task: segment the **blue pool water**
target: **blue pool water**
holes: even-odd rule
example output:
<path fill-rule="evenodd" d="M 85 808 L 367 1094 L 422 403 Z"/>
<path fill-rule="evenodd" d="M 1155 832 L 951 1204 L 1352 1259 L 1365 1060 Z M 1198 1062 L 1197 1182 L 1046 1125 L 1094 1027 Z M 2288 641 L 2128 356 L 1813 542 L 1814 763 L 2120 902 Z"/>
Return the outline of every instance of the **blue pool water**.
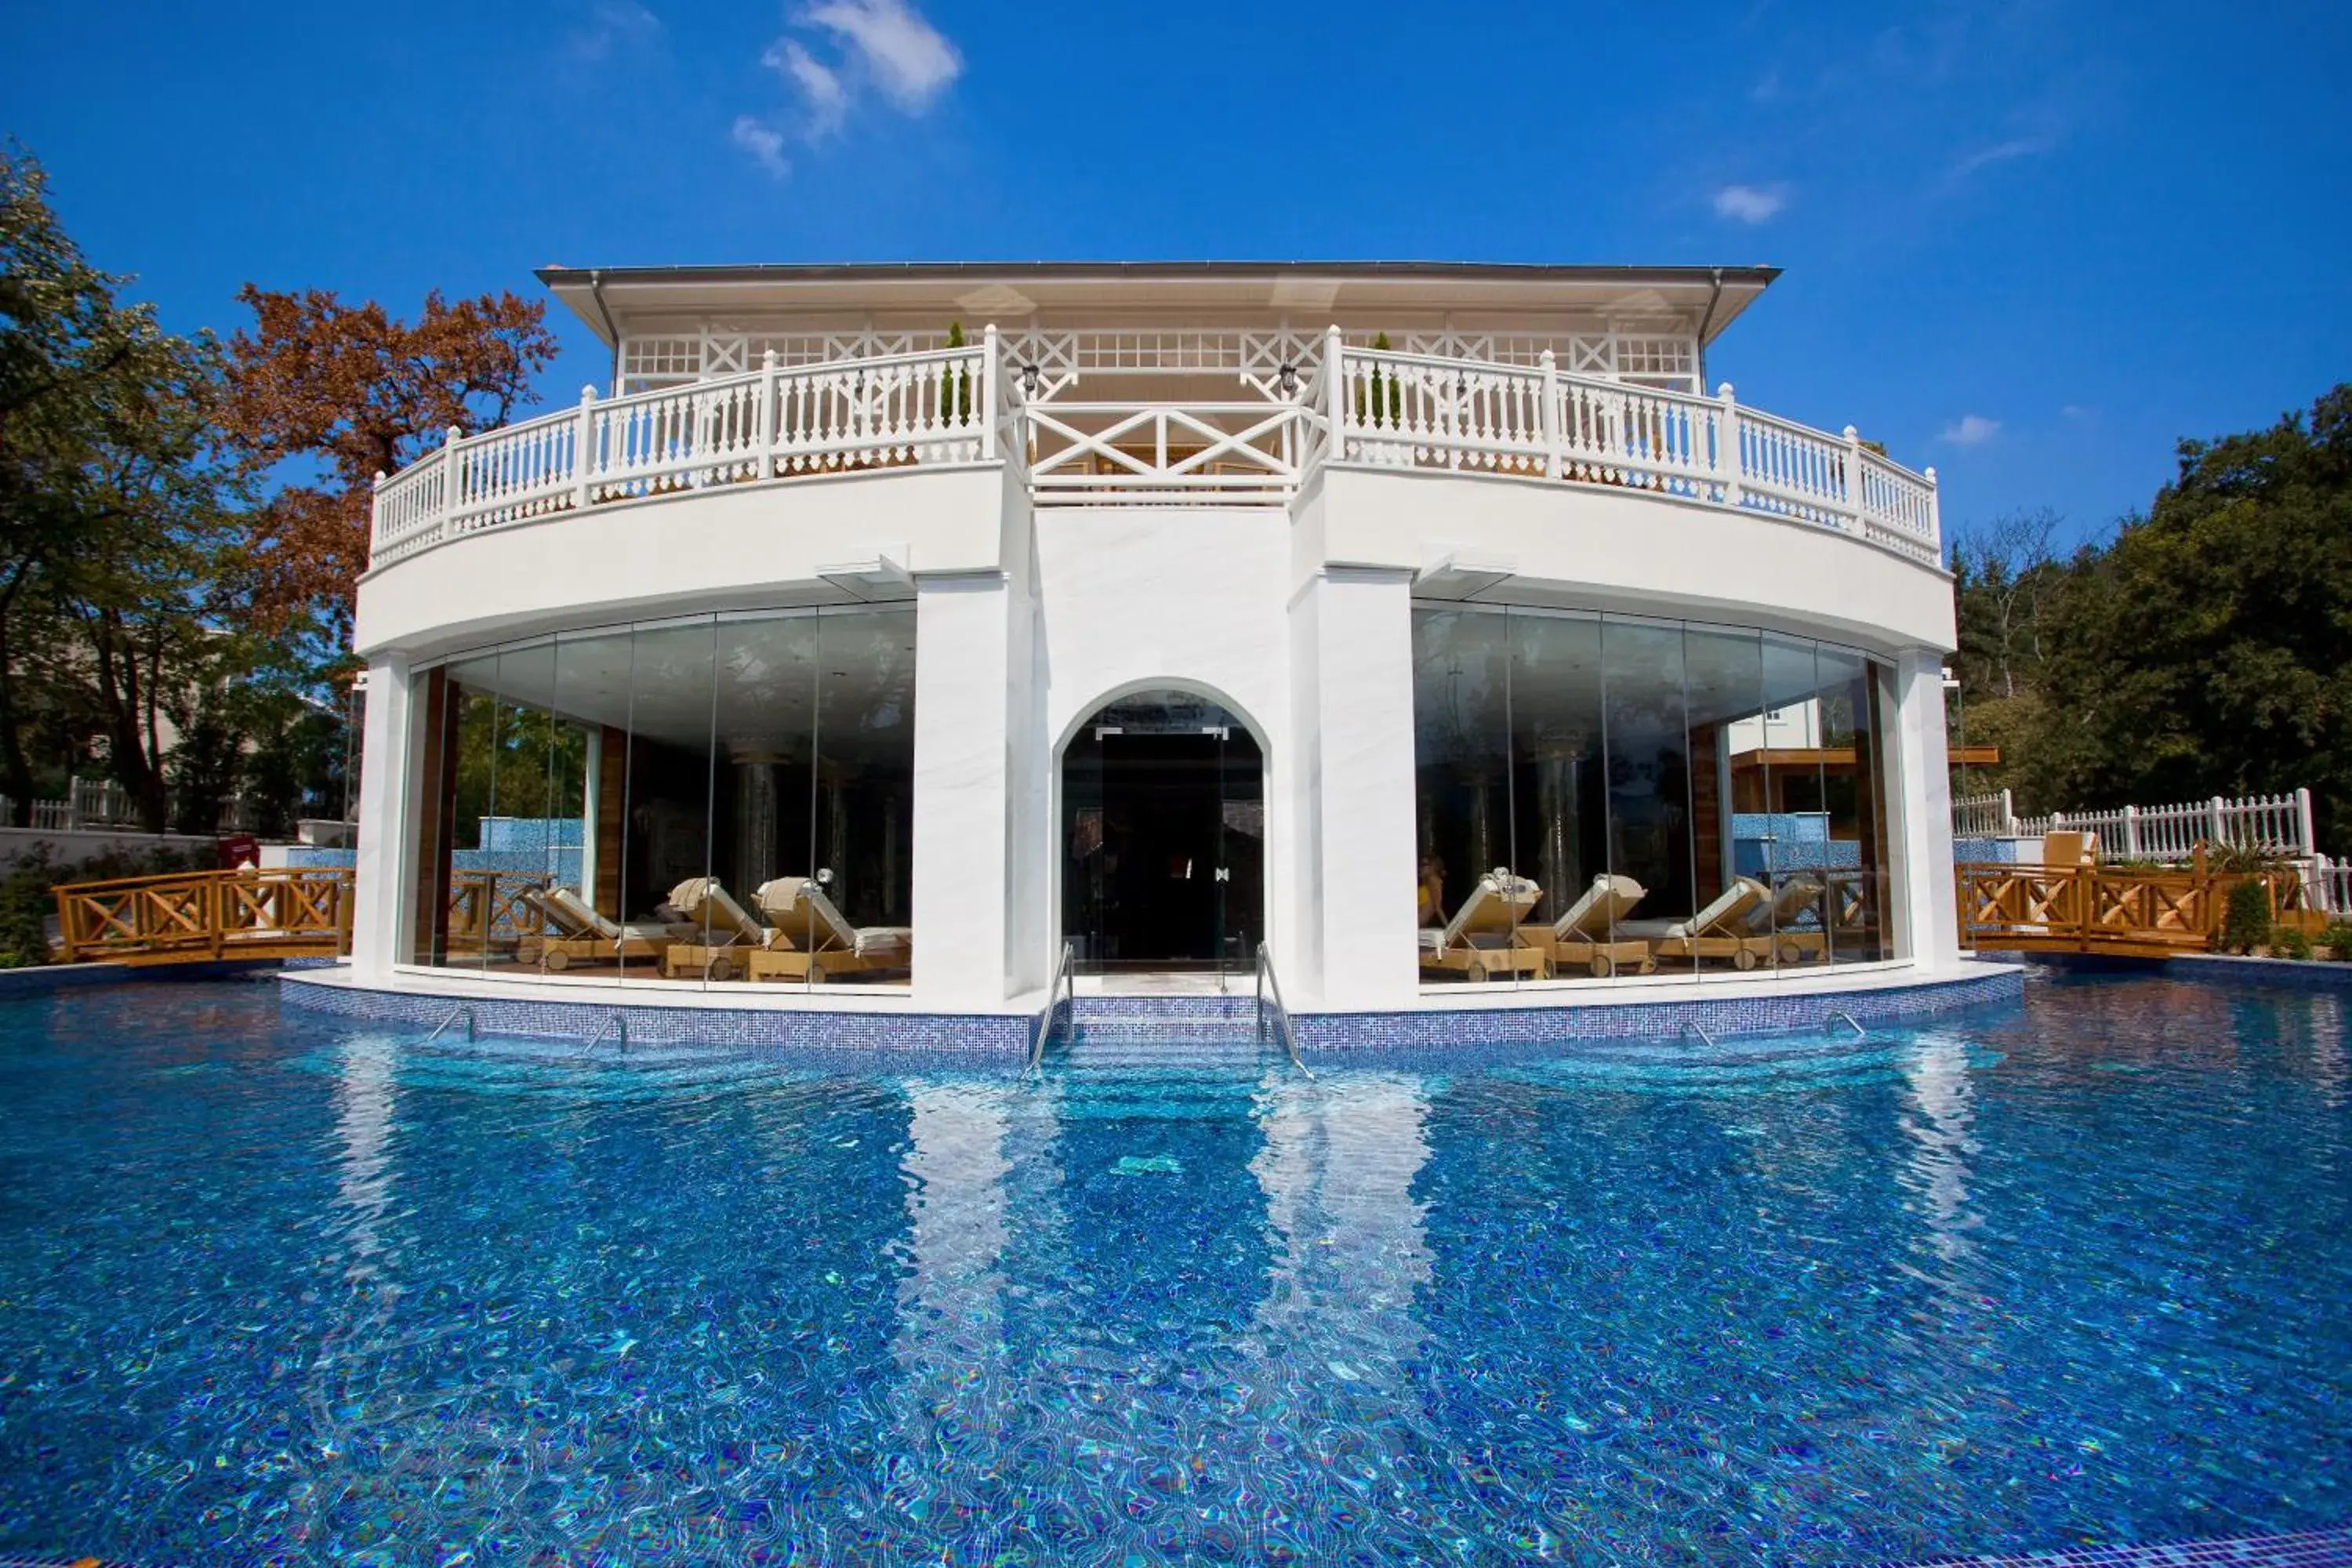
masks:
<path fill-rule="evenodd" d="M 1315 1083 L 1239 1058 L 1163 1071 L 1083 1051 L 1034 1085 L 975 1075 L 817 1077 L 718 1054 L 567 1057 L 546 1044 L 439 1042 L 279 1009 L 267 984 L 130 987 L 0 1005 L 0 1552 L 106 1554 L 150 1562 L 1845 1562 L 2300 1528 L 2352 1520 L 2352 1054 L 2342 996 L 2039 977 L 2021 1007 L 1867 1038 L 1598 1047 L 1473 1070 L 1326 1069 Z"/>

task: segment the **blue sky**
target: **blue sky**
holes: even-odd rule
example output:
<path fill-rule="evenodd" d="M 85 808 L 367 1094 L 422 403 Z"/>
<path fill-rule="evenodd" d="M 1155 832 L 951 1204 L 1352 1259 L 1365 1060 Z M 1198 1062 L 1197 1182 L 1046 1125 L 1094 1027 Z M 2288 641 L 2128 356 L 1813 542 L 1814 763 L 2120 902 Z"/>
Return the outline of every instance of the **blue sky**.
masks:
<path fill-rule="evenodd" d="M 329 288 L 410 313 L 425 290 L 535 289 L 538 264 L 1000 258 L 1356 258 L 1779 264 L 1787 276 L 1719 342 L 1710 369 L 1748 403 L 1831 429 L 1850 423 L 1944 479 L 1947 527 L 2026 507 L 2057 508 L 2074 535 L 2102 531 L 2172 473 L 2174 440 L 2262 425 L 2352 373 L 2347 258 L 2352 22 L 2342 6 L 2017 4 L 1321 5 L 1203 0 L 1186 7 L 1037 0 L 1018 8 L 968 0 L 538 0 L 404 6 L 19 5 L 8 23 L 17 60 L 0 122 L 46 161 L 68 224 L 101 265 L 132 272 L 176 328 L 239 326 L 238 285 Z M 543 388 L 559 404 L 606 372 L 591 334 L 556 312 L 567 350 Z"/>

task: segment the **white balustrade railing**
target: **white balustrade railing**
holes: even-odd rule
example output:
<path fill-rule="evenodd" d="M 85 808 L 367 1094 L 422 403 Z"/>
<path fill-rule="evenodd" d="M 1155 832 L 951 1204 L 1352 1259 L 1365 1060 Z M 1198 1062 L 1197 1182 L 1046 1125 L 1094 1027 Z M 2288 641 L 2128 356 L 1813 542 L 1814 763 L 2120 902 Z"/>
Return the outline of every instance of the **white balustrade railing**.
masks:
<path fill-rule="evenodd" d="M 1286 500 L 1321 461 L 1475 472 L 1631 489 L 1829 528 L 1927 564 L 1941 558 L 1934 473 L 1914 474 L 1864 446 L 1852 427 L 1836 437 L 1740 406 L 1727 384 L 1715 399 L 1560 372 L 1548 353 L 1532 367 L 1347 347 L 1335 331 L 1285 379 L 1286 396 L 1270 401 L 1153 403 L 1072 401 L 1021 385 L 992 327 L 975 346 L 783 367 L 772 358 L 756 372 L 604 400 L 585 392 L 578 408 L 468 437 L 452 430 L 440 450 L 376 485 L 372 563 L 381 565 L 461 535 L 595 506 L 718 486 L 864 468 L 1005 459 L 1039 502 L 1159 500 Z"/>
<path fill-rule="evenodd" d="M 1738 405 L 1727 384 L 1715 399 L 1559 373 L 1547 353 L 1534 370 L 1328 344 L 1325 357 L 1337 357 L 1340 372 L 1325 399 L 1326 416 L 1339 431 L 1338 448 L 1348 460 L 1395 467 L 1480 470 L 1646 489 L 1698 502 L 1769 513 L 1843 531 L 1925 563 L 1941 558 L 1934 474 L 1916 475 L 1863 446 L 1855 430 L 1836 437 Z"/>
<path fill-rule="evenodd" d="M 373 563 L 380 565 L 461 535 L 609 501 L 641 499 L 732 483 L 861 468 L 982 460 L 996 450 L 993 332 L 984 345 L 833 364 L 779 368 L 772 362 L 746 375 L 602 400 L 584 390 L 578 409 L 466 437 L 453 428 L 442 451 L 377 484 Z"/>
<path fill-rule="evenodd" d="M 2057 830 L 2095 832 L 2110 858 L 2186 861 L 2200 845 L 2256 850 L 2287 858 L 2308 859 L 2316 855 L 2310 790 L 2302 787 L 2288 794 L 2158 805 L 2068 811 L 2021 817 L 2013 814 L 2010 791 L 1953 800 L 1953 830 L 1955 837 L 2035 837 Z"/>
<path fill-rule="evenodd" d="M 2314 858 L 2306 873 L 2305 881 L 2313 907 L 2336 919 L 2352 919 L 2352 862 L 2337 861 L 2321 854 Z"/>

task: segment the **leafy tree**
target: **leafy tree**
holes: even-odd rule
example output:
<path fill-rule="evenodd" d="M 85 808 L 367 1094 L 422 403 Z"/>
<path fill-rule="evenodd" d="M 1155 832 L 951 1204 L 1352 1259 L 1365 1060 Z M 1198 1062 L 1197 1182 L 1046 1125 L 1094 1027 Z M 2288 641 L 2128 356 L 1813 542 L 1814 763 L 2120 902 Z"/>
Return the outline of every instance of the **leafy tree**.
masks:
<path fill-rule="evenodd" d="M 435 290 L 414 324 L 394 318 L 377 302 L 348 306 L 331 291 L 278 292 L 247 284 L 238 298 L 255 311 L 255 325 L 231 339 L 224 429 L 241 449 L 261 463 L 307 462 L 316 478 L 280 488 L 256 517 L 241 586 L 265 625 L 293 626 L 310 616 L 340 643 L 348 625 L 357 578 L 367 565 L 373 482 L 441 446 L 451 426 L 471 434 L 500 425 L 531 399 L 530 380 L 555 355 L 557 344 L 543 324 L 544 306 L 508 292 L 450 302 Z"/>
<path fill-rule="evenodd" d="M 47 177 L 35 159 L 12 147 L 0 152 L 0 781 L 23 822 L 36 789 L 26 688 L 79 692 L 116 778 L 133 795 L 150 828 L 161 828 L 166 813 L 162 758 L 167 704 L 211 658 L 210 636 L 200 616 L 229 535 L 229 514 L 243 476 L 212 438 L 222 362 L 214 343 L 163 332 L 151 308 L 119 299 L 125 279 L 92 268 L 58 222 L 47 200 Z"/>
<path fill-rule="evenodd" d="M 2127 801 L 2158 802 L 2313 788 L 2321 845 L 2336 855 L 2352 852 L 2352 383 L 2263 430 L 2180 445 L 2179 472 L 2144 515 L 2125 520 L 2112 542 L 2086 545 L 2063 563 L 2034 556 L 2039 530 L 2018 530 L 1956 551 L 1955 574 L 1963 649 L 1958 664 L 1970 742 L 1994 740 L 2005 749 L 1999 782 L 2016 788 L 2029 810 Z"/>

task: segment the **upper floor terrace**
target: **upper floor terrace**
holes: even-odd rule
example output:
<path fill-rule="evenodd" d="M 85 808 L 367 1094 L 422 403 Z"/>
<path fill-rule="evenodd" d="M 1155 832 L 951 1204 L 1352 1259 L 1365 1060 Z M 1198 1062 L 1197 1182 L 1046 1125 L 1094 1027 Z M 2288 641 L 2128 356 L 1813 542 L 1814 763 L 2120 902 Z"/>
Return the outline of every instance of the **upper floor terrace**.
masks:
<path fill-rule="evenodd" d="M 470 533 L 687 492 L 858 471 L 1005 465 L 1035 505 L 1288 505 L 1325 464 L 1468 474 L 1537 484 L 1602 487 L 1828 530 L 1927 565 L 1940 558 L 1935 475 L 1895 464 L 1853 428 L 1822 433 L 1741 405 L 1727 384 L 1705 392 L 1707 344 L 1775 276 L 1769 268 L 1071 264 L 1066 266 L 550 269 L 541 276 L 614 347 L 612 394 L 585 389 L 578 406 L 469 437 L 454 431 L 440 451 L 378 483 L 372 561 L 380 566 Z"/>

